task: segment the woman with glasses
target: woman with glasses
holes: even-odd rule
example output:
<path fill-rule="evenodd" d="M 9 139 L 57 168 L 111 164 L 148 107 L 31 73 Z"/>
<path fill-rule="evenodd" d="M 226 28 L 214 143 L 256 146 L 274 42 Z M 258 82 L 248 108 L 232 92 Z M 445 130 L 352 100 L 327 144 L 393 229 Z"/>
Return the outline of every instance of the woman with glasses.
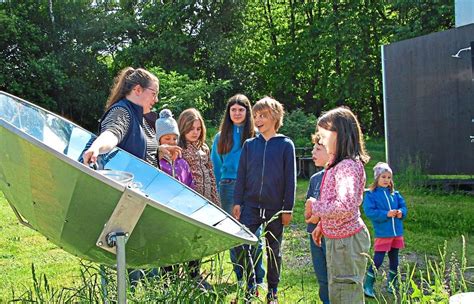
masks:
<path fill-rule="evenodd" d="M 156 156 L 158 148 L 154 128 L 145 120 L 144 115 L 150 112 L 153 106 L 157 101 L 157 95 L 159 91 L 159 81 L 157 77 L 146 70 L 140 68 L 136 69 L 128 67 L 120 71 L 117 77 L 116 77 L 106 104 L 105 112 L 101 119 L 99 129 L 100 135 L 83 154 L 83 162 L 86 164 L 95 163 L 99 154 L 107 153 L 117 146 L 130 153 L 146 161 L 156 167 L 157 165 L 157 158 Z"/>
<path fill-rule="evenodd" d="M 155 130 L 150 123 L 146 120 L 144 115 L 150 113 L 153 106 L 157 101 L 157 95 L 159 92 L 159 81 L 157 77 L 146 70 L 140 68 L 136 69 L 128 67 L 120 71 L 113 84 L 110 94 L 106 103 L 105 112 L 100 121 L 99 130 L 100 134 L 92 144 L 83 154 L 82 159 L 85 164 L 96 163 L 99 154 L 107 153 L 117 146 L 156 167 L 157 167 L 157 151 L 158 147 Z M 157 269 L 142 270 L 140 269 L 129 269 L 129 278 L 133 288 L 138 281 L 146 275 L 150 278 L 158 274 Z"/>

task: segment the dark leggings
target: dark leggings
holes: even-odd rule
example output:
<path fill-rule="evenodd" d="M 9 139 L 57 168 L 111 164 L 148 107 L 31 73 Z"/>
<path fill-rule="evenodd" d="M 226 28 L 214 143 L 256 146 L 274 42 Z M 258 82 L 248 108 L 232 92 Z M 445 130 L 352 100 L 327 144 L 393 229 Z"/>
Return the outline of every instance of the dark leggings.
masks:
<path fill-rule="evenodd" d="M 263 234 L 266 240 L 267 266 L 267 276 L 268 288 L 275 294 L 280 280 L 281 264 L 282 259 L 280 247 L 282 242 L 283 232 L 283 226 L 281 222 L 281 215 L 275 218 L 272 217 L 280 210 L 268 210 L 247 206 L 243 206 L 241 210 L 240 222 L 244 225 L 254 234 L 263 225 Z M 243 245 L 236 247 L 236 255 L 238 258 L 238 263 L 242 270 L 245 278 L 247 278 L 247 284 L 249 289 L 253 289 L 256 285 L 255 274 L 255 263 L 258 259 L 257 254 L 257 246 Z"/>
<path fill-rule="evenodd" d="M 394 272 L 397 272 L 399 263 L 399 257 L 398 259 L 399 249 L 397 248 L 390 248 L 392 249 L 388 251 L 389 263 L 389 269 Z M 374 262 L 375 266 L 377 269 L 382 265 L 385 255 L 386 251 L 376 251 L 374 254 Z M 370 264 L 369 271 L 369 272 L 373 274 L 374 273 L 372 264 L 371 266 Z"/>

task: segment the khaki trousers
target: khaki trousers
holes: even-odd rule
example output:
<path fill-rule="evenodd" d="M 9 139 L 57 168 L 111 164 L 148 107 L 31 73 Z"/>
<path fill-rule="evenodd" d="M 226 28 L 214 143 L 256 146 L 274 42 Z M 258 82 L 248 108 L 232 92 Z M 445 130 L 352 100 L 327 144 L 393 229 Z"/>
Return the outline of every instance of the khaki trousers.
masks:
<path fill-rule="evenodd" d="M 365 303 L 363 288 L 363 283 L 366 271 L 368 258 L 368 254 L 370 247 L 370 236 L 366 227 L 354 235 L 343 239 L 334 239 L 326 238 L 326 255 L 328 272 L 329 290 L 329 296 L 331 304 L 352 304 Z"/>

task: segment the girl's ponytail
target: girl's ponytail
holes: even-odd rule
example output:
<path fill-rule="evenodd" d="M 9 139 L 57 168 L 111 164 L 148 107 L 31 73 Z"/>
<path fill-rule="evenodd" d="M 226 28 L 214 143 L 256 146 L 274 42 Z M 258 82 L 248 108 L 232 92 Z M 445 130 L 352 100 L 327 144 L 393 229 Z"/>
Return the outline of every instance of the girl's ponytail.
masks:
<path fill-rule="evenodd" d="M 146 70 L 141 68 L 135 69 L 131 67 L 126 68 L 122 69 L 115 79 L 108 98 L 106 104 L 105 110 L 108 110 L 113 104 L 122 99 L 126 97 L 132 90 L 136 85 L 140 85 L 141 87 L 145 88 L 149 87 L 151 82 L 155 82 L 159 84 L 158 78 L 154 75 Z"/>
<path fill-rule="evenodd" d="M 107 100 L 105 110 L 107 110 L 116 102 L 125 97 L 126 94 L 125 94 L 124 90 L 126 77 L 132 74 L 135 70 L 131 67 L 128 67 L 121 70 L 114 80 L 114 83 L 111 89 L 110 94 Z"/>

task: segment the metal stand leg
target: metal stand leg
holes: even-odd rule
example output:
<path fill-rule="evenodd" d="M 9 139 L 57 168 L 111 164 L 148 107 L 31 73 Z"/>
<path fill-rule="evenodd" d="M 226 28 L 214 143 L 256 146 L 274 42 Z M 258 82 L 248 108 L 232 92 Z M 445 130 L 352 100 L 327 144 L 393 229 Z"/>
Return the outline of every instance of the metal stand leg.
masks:
<path fill-rule="evenodd" d="M 116 247 L 117 269 L 117 286 L 118 304 L 126 304 L 127 302 L 126 296 L 127 280 L 126 258 L 125 251 L 125 246 L 127 234 L 122 232 L 111 232 L 107 237 L 107 244 L 111 247 Z"/>

